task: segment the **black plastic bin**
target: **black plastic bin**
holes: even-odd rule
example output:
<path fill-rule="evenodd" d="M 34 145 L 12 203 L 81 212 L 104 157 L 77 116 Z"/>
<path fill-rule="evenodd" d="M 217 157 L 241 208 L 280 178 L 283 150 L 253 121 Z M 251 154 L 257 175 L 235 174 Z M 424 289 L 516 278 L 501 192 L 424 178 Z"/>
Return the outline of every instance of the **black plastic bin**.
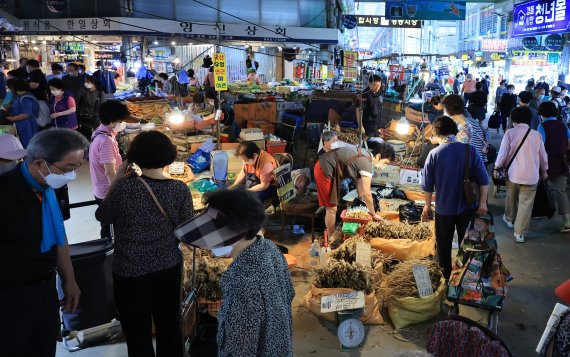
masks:
<path fill-rule="evenodd" d="M 71 331 L 79 331 L 109 323 L 116 317 L 116 311 L 113 294 L 112 264 L 114 244 L 110 238 L 106 239 L 101 239 L 70 245 L 70 253 L 76 281 L 81 291 L 81 295 L 78 308 L 75 312 L 62 312 L 63 326 L 63 333 Z M 57 281 L 58 294 L 60 299 L 64 296 L 59 275 Z"/>

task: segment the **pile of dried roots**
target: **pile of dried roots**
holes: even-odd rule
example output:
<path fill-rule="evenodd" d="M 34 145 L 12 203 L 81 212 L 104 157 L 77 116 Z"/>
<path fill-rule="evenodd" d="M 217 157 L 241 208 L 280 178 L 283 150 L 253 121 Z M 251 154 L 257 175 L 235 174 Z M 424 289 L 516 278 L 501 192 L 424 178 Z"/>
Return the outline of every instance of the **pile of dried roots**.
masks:
<path fill-rule="evenodd" d="M 397 239 L 410 239 L 420 241 L 427 239 L 433 235 L 431 223 L 424 222 L 414 225 L 395 221 L 385 220 L 371 223 L 365 228 L 365 236 L 372 238 Z"/>
<path fill-rule="evenodd" d="M 419 297 L 419 294 L 412 269 L 414 265 L 427 265 L 434 293 L 438 288 L 441 282 L 442 272 L 437 262 L 430 259 L 425 258 L 423 259 L 415 259 L 404 261 L 394 267 L 394 268 L 383 280 L 379 290 L 385 302 L 390 299 L 410 297 Z"/>
<path fill-rule="evenodd" d="M 196 248 L 196 277 L 195 286 L 199 297 L 213 301 L 217 301 L 222 299 L 222 293 L 220 283 L 221 277 L 231 263 L 231 259 L 221 258 L 217 258 L 212 255 L 210 251 Z M 187 291 L 191 288 L 192 278 L 192 253 L 191 248 L 183 247 L 184 265 L 184 286 Z"/>
<path fill-rule="evenodd" d="M 354 235 L 349 238 L 342 243 L 339 247 L 330 253 L 329 258 L 336 260 L 342 260 L 353 264 L 356 260 L 356 247 L 359 242 L 364 242 L 368 243 L 368 238 L 358 235 Z M 390 257 L 386 257 L 377 250 L 373 249 L 371 251 L 371 266 L 375 268 L 378 264 L 382 263 L 386 266 L 390 264 L 391 260 Z"/>
<path fill-rule="evenodd" d="M 359 265 L 341 260 L 330 259 L 325 266 L 315 269 L 316 275 L 312 285 L 318 288 L 345 288 L 352 289 L 356 291 L 363 291 L 367 294 L 371 294 L 374 289 L 374 286 L 372 278 L 372 272 L 371 268 L 366 268 Z"/>
<path fill-rule="evenodd" d="M 404 205 L 411 201 L 399 199 L 380 199 L 379 203 L 380 207 L 380 211 L 385 212 L 385 211 L 392 212 L 398 212 L 399 210 L 400 205 Z"/>

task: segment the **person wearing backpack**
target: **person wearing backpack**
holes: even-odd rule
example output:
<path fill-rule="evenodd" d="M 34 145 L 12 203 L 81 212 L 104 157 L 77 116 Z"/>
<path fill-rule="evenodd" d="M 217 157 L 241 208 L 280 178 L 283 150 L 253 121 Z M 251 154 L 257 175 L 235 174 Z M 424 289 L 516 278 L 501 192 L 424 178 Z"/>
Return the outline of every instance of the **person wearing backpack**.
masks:
<path fill-rule="evenodd" d="M 39 111 L 39 104 L 35 97 L 30 92 L 29 84 L 24 79 L 15 79 L 9 82 L 10 87 L 9 88 L 14 95 L 14 99 L 11 109 L 11 115 L 5 118 L 11 122 L 14 122 L 17 130 L 18 136 L 23 147 L 26 148 L 33 136 L 39 132 L 39 127 L 36 121 L 36 117 Z"/>
<path fill-rule="evenodd" d="M 49 107 L 51 112 L 52 126 L 59 128 L 78 129 L 78 122 L 76 114 L 76 102 L 72 95 L 68 92 L 64 92 L 64 85 L 62 80 L 56 78 L 49 81 L 48 83 L 51 95 L 49 101 Z"/>

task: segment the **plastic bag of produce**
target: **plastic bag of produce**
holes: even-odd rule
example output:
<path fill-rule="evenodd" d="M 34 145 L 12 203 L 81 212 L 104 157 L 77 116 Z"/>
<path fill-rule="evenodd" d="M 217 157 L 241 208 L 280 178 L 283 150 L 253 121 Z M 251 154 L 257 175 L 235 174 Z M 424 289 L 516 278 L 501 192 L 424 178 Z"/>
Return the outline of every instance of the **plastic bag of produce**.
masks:
<path fill-rule="evenodd" d="M 317 288 L 313 286 L 301 300 L 301 304 L 315 315 L 328 321 L 335 322 L 336 318 L 336 312 L 325 313 L 321 313 L 321 297 L 337 294 L 353 292 L 355 290 L 343 288 L 334 289 L 328 288 Z M 370 294 L 365 296 L 365 305 L 364 310 L 359 319 L 365 324 L 376 325 L 384 324 L 384 321 L 381 315 L 378 301 L 374 291 Z"/>
<path fill-rule="evenodd" d="M 423 322 L 438 316 L 441 310 L 441 305 L 445 296 L 445 279 L 442 278 L 439 286 L 437 290 L 434 294 L 424 298 L 416 297 L 397 298 L 389 300 L 387 306 L 389 316 L 397 330 L 401 329 L 409 325 Z"/>
<path fill-rule="evenodd" d="M 210 157 L 209 153 L 206 153 L 200 149 L 198 149 L 188 160 L 188 164 L 191 166 L 193 173 L 197 174 L 202 172 L 209 168 L 210 164 Z"/>

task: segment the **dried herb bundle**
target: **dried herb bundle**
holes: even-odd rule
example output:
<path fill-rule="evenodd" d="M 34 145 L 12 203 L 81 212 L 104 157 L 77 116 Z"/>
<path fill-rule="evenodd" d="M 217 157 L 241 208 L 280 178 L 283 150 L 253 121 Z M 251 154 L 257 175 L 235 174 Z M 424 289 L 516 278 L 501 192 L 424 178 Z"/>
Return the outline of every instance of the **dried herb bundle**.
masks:
<path fill-rule="evenodd" d="M 422 264 L 427 266 L 431 280 L 433 291 L 435 292 L 439 286 L 442 275 L 442 271 L 437 262 L 430 259 L 412 259 L 400 263 L 385 277 L 380 287 L 380 291 L 385 301 L 395 298 L 414 297 L 419 297 L 419 293 L 416 284 L 412 269 L 414 265 L 420 265 Z"/>
<path fill-rule="evenodd" d="M 346 288 L 365 292 L 365 294 L 370 294 L 374 289 L 372 277 L 371 275 L 372 271 L 370 268 L 365 268 L 360 266 L 355 263 L 351 263 L 341 260 L 330 259 L 328 263 L 323 267 L 315 269 L 316 274 L 313 285 L 319 288 Z"/>
<path fill-rule="evenodd" d="M 354 145 L 358 145 L 359 143 L 359 136 L 357 131 L 356 130 L 344 129 L 344 131 L 336 131 L 337 136 L 338 140 Z"/>
<path fill-rule="evenodd" d="M 381 221 L 375 222 L 368 225 L 365 230 L 365 235 L 370 238 L 399 239 L 410 239 L 418 241 L 425 240 L 433 235 L 431 224 L 426 222 L 422 222 L 415 225 L 411 225 L 395 221 L 383 220 Z"/>
<path fill-rule="evenodd" d="M 222 293 L 220 283 L 220 279 L 223 274 L 231 263 L 231 259 L 219 258 L 215 258 L 210 251 L 196 248 L 196 285 L 195 287 L 200 297 L 212 301 L 217 301 L 222 299 Z M 184 268 L 184 286 L 187 291 L 191 287 L 192 271 L 192 250 L 183 244 Z"/>
<path fill-rule="evenodd" d="M 340 245 L 337 249 L 330 253 L 330 259 L 341 260 L 351 263 L 356 262 L 356 247 L 359 242 L 364 242 L 368 243 L 369 240 L 366 237 L 358 235 L 354 235 L 349 238 Z M 371 252 L 371 266 L 376 267 L 380 263 L 390 262 L 390 259 L 381 254 L 378 250 L 372 249 Z"/>

